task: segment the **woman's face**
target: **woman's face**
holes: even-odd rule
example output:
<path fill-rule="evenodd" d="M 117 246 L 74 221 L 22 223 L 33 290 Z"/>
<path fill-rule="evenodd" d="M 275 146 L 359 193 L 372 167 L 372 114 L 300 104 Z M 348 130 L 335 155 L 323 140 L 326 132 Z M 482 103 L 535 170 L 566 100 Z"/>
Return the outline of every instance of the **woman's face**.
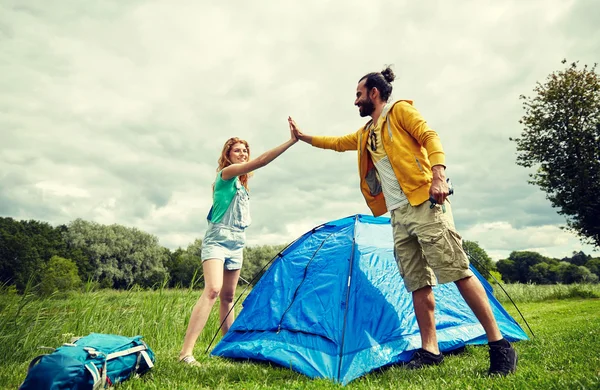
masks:
<path fill-rule="evenodd" d="M 245 144 L 241 143 L 235 143 L 231 148 L 229 154 L 229 160 L 234 164 L 247 162 L 248 158 L 248 151 Z"/>

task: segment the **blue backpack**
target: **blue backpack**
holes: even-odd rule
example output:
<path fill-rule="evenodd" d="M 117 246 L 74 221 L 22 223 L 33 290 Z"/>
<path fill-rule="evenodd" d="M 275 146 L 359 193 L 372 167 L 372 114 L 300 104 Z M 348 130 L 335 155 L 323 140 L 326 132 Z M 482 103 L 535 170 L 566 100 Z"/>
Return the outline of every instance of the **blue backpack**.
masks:
<path fill-rule="evenodd" d="M 19 390 L 35 389 L 40 390 L 77 389 L 97 389 L 107 387 L 129 378 L 133 375 L 145 373 L 154 366 L 155 357 L 153 351 L 141 340 L 143 336 L 128 337 L 116 335 L 92 333 L 87 336 L 77 339 L 72 343 L 66 343 L 49 354 L 39 356 L 33 359 L 29 366 L 27 375 Z"/>

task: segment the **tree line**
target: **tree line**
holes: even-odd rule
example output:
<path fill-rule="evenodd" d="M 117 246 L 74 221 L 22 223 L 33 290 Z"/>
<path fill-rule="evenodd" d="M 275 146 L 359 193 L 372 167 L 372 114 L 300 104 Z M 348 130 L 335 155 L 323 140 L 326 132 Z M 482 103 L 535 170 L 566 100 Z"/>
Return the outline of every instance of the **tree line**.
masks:
<path fill-rule="evenodd" d="M 22 221 L 0 216 L 0 282 L 5 286 L 14 286 L 20 293 L 33 286 L 43 295 L 79 288 L 84 284 L 97 288 L 127 289 L 135 285 L 145 288 L 166 287 L 202 288 L 203 284 L 201 253 L 202 240 L 197 239 L 185 248 L 171 250 L 160 245 L 157 237 L 141 230 L 115 224 L 105 225 L 77 219 L 66 225 L 53 226 L 45 222 L 33 220 Z M 600 260 L 580 252 L 562 259 L 551 259 L 534 252 L 512 252 L 508 258 L 494 263 L 484 250 L 475 242 L 465 240 L 463 245 L 476 269 L 491 281 L 493 277 L 507 282 L 536 283 L 597 283 L 600 276 Z M 266 267 L 286 245 L 263 245 L 245 248 L 240 284 L 254 284 L 265 271 Z"/>
<path fill-rule="evenodd" d="M 491 282 L 495 279 L 508 283 L 560 284 L 587 283 L 597 283 L 600 279 L 600 258 L 593 258 L 581 251 L 575 252 L 570 256 L 559 259 L 546 257 L 536 252 L 530 251 L 512 251 L 507 259 L 502 259 L 494 263 L 484 250 L 476 242 L 464 241 L 463 246 L 468 254 L 471 262 L 478 271 Z"/>
<path fill-rule="evenodd" d="M 519 252 L 515 251 L 510 254 L 508 259 L 499 260 L 495 265 L 502 276 L 503 280 L 510 283 L 519 283 L 554 284 L 559 283 L 565 284 L 580 283 L 598 283 L 600 276 L 600 258 L 593 258 L 583 252 L 574 252 L 572 256 L 561 259 L 557 259 L 545 257 L 536 252 L 524 251 Z"/>
<path fill-rule="evenodd" d="M 0 283 L 5 286 L 14 286 L 20 293 L 32 287 L 43 294 L 74 289 L 86 284 L 99 288 L 127 289 L 135 285 L 145 288 L 164 287 L 203 287 L 201 252 L 201 240 L 197 239 L 186 248 L 179 248 L 173 251 L 160 245 L 157 237 L 141 230 L 116 224 L 108 225 L 77 219 L 66 225 L 53 226 L 46 222 L 33 220 L 18 220 L 0 216 Z M 250 283 L 258 272 L 283 249 L 285 245 L 245 247 L 244 254 L 244 265 L 241 272 L 240 284 Z"/>

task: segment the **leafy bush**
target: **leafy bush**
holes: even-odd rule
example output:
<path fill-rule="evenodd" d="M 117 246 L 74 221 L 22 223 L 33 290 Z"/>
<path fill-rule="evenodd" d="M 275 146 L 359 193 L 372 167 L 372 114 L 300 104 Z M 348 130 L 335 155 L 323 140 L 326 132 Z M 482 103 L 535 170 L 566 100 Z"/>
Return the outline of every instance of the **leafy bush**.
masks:
<path fill-rule="evenodd" d="M 64 292 L 76 289 L 81 286 L 81 281 L 76 264 L 71 260 L 57 256 L 53 256 L 46 265 L 42 274 L 42 279 L 39 288 L 39 293 L 46 296 L 58 291 L 59 292 Z"/>
<path fill-rule="evenodd" d="M 494 277 L 490 279 L 493 281 L 497 281 L 503 284 L 502 275 L 500 272 L 493 270 L 491 271 L 490 272 L 491 276 L 493 276 Z"/>

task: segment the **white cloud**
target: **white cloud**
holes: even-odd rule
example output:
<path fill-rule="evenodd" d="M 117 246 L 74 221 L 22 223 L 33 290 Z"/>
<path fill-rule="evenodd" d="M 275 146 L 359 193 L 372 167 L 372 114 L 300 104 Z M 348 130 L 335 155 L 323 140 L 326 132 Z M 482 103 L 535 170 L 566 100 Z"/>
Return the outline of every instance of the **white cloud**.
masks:
<path fill-rule="evenodd" d="M 42 181 L 35 184 L 35 187 L 39 188 L 43 193 L 44 201 L 46 201 L 48 196 L 53 197 L 66 197 L 83 198 L 87 198 L 90 196 L 88 191 L 84 189 L 80 188 L 67 184 L 59 182 L 46 181 Z"/>

